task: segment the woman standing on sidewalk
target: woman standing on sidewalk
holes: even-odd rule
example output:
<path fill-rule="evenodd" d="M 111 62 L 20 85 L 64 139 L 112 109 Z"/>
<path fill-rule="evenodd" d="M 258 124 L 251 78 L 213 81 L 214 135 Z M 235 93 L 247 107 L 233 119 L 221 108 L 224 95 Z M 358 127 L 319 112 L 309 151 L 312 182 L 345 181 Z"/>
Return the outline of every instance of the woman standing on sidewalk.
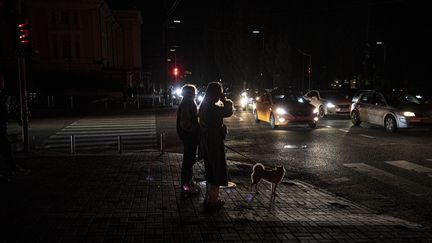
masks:
<path fill-rule="evenodd" d="M 184 148 L 183 159 L 181 170 L 181 193 L 199 193 L 197 186 L 193 183 L 193 166 L 196 161 L 196 155 L 199 138 L 199 128 L 197 113 L 197 106 L 194 100 L 197 92 L 197 90 L 195 86 L 191 84 L 185 84 L 181 91 L 183 98 L 177 110 L 177 133 L 183 143 Z"/>
<path fill-rule="evenodd" d="M 223 123 L 223 118 L 231 116 L 233 113 L 233 105 L 231 100 L 229 100 L 224 96 L 221 84 L 213 82 L 208 84 L 205 96 L 199 108 L 198 116 L 201 129 L 201 135 L 200 146 L 203 159 L 204 159 L 206 175 L 206 194 L 204 202 L 204 206 L 207 208 L 217 208 L 223 206 L 224 202 L 223 200 L 219 199 L 219 187 L 228 185 L 227 165 L 226 160 L 224 146 L 224 142 L 227 132 L 226 126 Z"/>

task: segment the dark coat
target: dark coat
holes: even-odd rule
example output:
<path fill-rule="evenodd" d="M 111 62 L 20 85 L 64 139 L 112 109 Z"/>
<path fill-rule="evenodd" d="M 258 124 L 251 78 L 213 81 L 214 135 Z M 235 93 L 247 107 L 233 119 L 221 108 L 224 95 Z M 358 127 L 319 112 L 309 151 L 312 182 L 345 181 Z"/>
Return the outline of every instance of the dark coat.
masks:
<path fill-rule="evenodd" d="M 233 113 L 232 101 L 224 101 L 224 106 L 219 106 L 213 103 L 204 100 L 200 106 L 198 114 L 201 131 L 200 147 L 201 153 L 205 163 L 206 177 L 207 183 L 217 186 L 227 186 L 228 184 L 227 166 L 224 145 L 224 140 L 227 132 L 226 127 L 223 123 L 223 118 L 231 116 Z"/>
<path fill-rule="evenodd" d="M 177 113 L 176 125 L 177 133 L 180 139 L 184 141 L 198 141 L 199 137 L 200 128 L 198 123 L 197 110 L 197 106 L 193 99 L 182 98 L 183 99 L 178 108 Z"/>

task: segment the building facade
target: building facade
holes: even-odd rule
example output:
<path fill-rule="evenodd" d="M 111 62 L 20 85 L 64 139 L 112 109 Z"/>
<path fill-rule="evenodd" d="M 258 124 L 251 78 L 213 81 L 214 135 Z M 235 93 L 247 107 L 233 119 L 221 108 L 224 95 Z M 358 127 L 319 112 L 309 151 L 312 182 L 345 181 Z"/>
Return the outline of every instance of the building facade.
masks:
<path fill-rule="evenodd" d="M 23 12 L 29 20 L 31 25 L 31 53 L 28 58 L 28 78 L 29 86 L 47 92 L 57 92 L 61 91 L 75 93 L 83 92 L 92 93 L 121 93 L 126 86 L 138 87 L 142 81 L 141 25 L 142 21 L 140 12 L 135 10 L 113 10 L 102 0 L 22 0 Z M 4 57 L 0 61 L 13 68 L 15 52 L 1 53 Z"/>

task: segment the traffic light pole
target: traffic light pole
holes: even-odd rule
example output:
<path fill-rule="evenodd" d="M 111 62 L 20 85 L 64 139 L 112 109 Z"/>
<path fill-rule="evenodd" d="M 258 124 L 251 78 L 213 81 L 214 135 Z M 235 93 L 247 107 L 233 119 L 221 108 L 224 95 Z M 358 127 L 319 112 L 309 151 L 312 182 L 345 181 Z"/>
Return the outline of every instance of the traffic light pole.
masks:
<path fill-rule="evenodd" d="M 20 91 L 20 106 L 22 125 L 23 148 L 23 152 L 29 152 L 29 145 L 28 122 L 28 113 L 27 94 L 26 77 L 25 52 L 24 47 L 20 46 L 18 50 L 18 56 L 17 54 L 18 62 L 18 71 Z M 18 16 L 22 16 L 22 0 L 17 0 L 17 10 Z"/>
<path fill-rule="evenodd" d="M 26 74 L 25 57 L 23 48 L 18 53 L 18 67 L 19 75 L 20 97 L 20 105 L 22 124 L 22 126 L 23 148 L 24 152 L 29 152 L 29 145 L 28 122 L 28 110 L 27 97 Z"/>

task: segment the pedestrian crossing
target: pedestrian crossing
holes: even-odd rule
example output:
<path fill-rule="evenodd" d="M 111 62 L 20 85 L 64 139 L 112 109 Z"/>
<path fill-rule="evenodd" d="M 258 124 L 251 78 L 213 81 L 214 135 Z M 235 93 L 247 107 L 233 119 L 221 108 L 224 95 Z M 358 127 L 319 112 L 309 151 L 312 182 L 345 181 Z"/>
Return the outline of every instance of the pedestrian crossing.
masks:
<path fill-rule="evenodd" d="M 383 169 L 380 169 L 365 163 L 347 163 L 343 165 L 363 175 L 374 179 L 378 181 L 396 188 L 405 192 L 412 195 L 419 196 L 432 196 L 432 189 L 426 185 L 421 184 L 417 183 L 405 178 L 394 174 Z M 405 160 L 396 160 L 394 161 L 384 161 L 384 163 L 396 168 L 407 171 L 410 173 L 414 173 L 413 176 L 418 177 L 432 178 L 432 165 L 424 166 L 417 163 L 410 162 Z M 432 159 L 425 159 L 425 161 L 432 162 Z"/>
<path fill-rule="evenodd" d="M 154 114 L 148 114 L 150 115 L 132 116 L 94 117 L 84 118 L 74 122 L 61 130 L 54 135 L 49 137 L 44 143 L 44 148 L 49 150 L 69 153 L 73 151 L 77 153 L 82 152 L 115 152 L 120 149 L 125 151 L 134 150 L 157 149 L 156 123 Z M 72 145 L 74 140 L 74 146 L 72 149 Z M 119 148 L 119 140 L 121 145 Z"/>

